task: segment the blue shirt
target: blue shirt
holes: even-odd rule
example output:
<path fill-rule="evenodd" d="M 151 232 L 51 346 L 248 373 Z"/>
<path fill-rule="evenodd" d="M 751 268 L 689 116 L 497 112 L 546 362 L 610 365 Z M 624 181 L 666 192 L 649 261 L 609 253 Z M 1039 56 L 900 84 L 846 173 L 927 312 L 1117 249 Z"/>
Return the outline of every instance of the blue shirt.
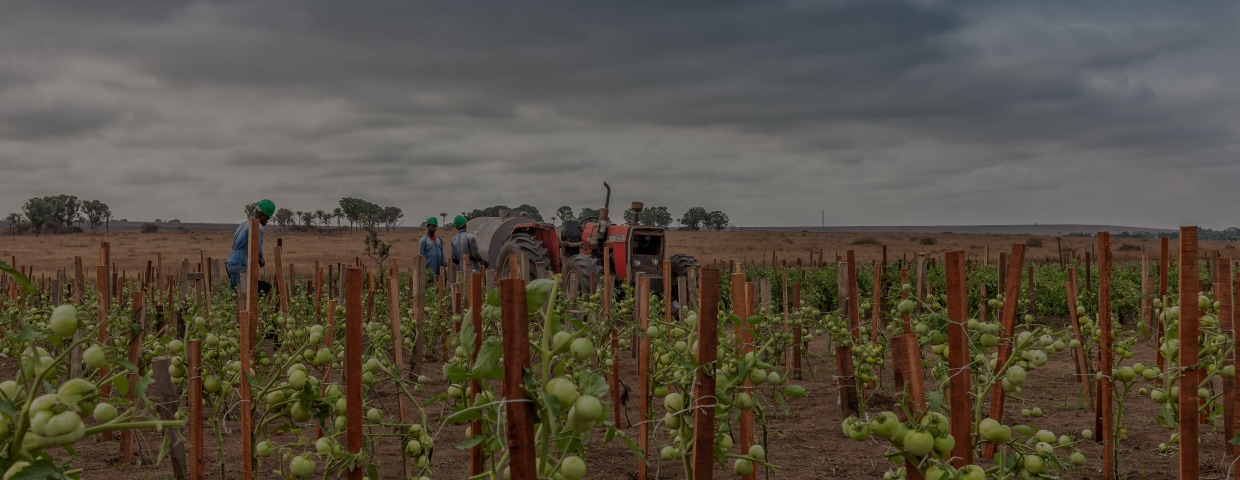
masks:
<path fill-rule="evenodd" d="M 247 219 L 238 226 L 234 234 L 232 245 L 232 250 L 225 263 L 227 271 L 241 271 L 247 268 L 249 225 L 250 221 Z M 259 258 L 261 263 L 263 263 L 263 257 L 262 250 L 264 229 L 261 223 L 258 235 Z"/>
<path fill-rule="evenodd" d="M 425 235 L 420 239 L 419 254 L 425 257 L 425 268 L 431 272 L 431 275 L 437 275 L 445 264 L 444 246 L 441 237 L 436 236 L 432 239 L 429 235 Z"/>

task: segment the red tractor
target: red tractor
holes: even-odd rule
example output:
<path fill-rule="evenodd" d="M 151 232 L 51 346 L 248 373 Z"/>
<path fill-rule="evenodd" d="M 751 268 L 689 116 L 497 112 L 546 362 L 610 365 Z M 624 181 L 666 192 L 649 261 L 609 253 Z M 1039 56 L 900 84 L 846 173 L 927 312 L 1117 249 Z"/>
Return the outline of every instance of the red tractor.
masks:
<path fill-rule="evenodd" d="M 617 284 L 634 282 L 638 274 L 650 275 L 654 292 L 662 295 L 664 262 L 671 262 L 673 299 L 680 298 L 675 288 L 677 278 L 686 274 L 687 269 L 699 267 L 695 257 L 682 254 L 666 255 L 666 228 L 635 223 L 616 225 L 609 219 L 610 186 L 604 182 L 607 193 L 605 203 L 597 216 L 578 221 L 566 219 L 558 232 L 552 225 L 521 217 L 481 217 L 470 220 L 469 227 L 477 237 L 480 253 L 505 276 L 508 272 L 510 257 L 524 254 L 527 260 L 525 268 L 531 278 L 546 278 L 555 273 L 562 273 L 565 287 L 574 281 L 581 292 L 589 291 L 592 276 L 597 283 L 602 281 L 603 244 L 611 248 L 611 271 Z M 640 202 L 633 202 L 634 219 L 639 218 L 644 205 Z"/>

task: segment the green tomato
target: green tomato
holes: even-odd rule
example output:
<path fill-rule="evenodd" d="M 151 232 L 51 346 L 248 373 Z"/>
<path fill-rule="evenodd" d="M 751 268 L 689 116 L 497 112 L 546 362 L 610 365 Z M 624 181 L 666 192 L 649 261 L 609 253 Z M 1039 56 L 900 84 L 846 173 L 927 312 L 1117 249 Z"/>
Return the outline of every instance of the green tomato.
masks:
<path fill-rule="evenodd" d="M 1042 472 L 1044 468 L 1044 460 L 1038 455 L 1028 454 L 1023 457 L 1023 465 L 1026 471 L 1033 474 L 1038 474 Z"/>
<path fill-rule="evenodd" d="M 81 378 L 71 378 L 59 387 L 57 392 L 61 397 L 61 402 L 67 405 L 75 404 L 87 397 L 94 395 L 97 389 L 94 384 Z"/>
<path fill-rule="evenodd" d="M 296 455 L 290 462 L 289 468 L 293 475 L 298 478 L 308 478 L 313 474 L 316 468 L 315 462 L 300 455 Z"/>
<path fill-rule="evenodd" d="M 95 406 L 92 416 L 98 423 L 106 423 L 115 419 L 118 415 L 118 411 L 116 407 L 108 403 L 100 403 Z"/>
<path fill-rule="evenodd" d="M 592 422 L 597 420 L 602 417 L 603 411 L 603 407 L 598 398 L 588 395 L 583 395 L 578 398 L 570 412 L 570 416 L 574 410 L 579 418 L 585 420 Z"/>
<path fill-rule="evenodd" d="M 100 369 L 107 366 L 107 361 L 106 354 L 100 346 L 94 345 L 83 351 L 83 363 L 88 367 L 94 369 Z"/>
<path fill-rule="evenodd" d="M 845 435 L 850 438 L 857 441 L 864 441 L 869 438 L 871 430 L 871 426 L 863 421 L 856 417 L 850 417 L 845 419 L 842 425 L 842 428 Z"/>
<path fill-rule="evenodd" d="M 886 439 L 891 439 L 897 428 L 901 423 L 894 413 L 887 411 L 883 411 L 872 419 L 869 424 L 870 430 L 878 437 Z"/>
<path fill-rule="evenodd" d="M 570 349 L 577 360 L 584 361 L 594 356 L 595 352 L 594 346 L 590 340 L 585 338 L 576 338 L 571 344 Z"/>
<path fill-rule="evenodd" d="M 673 413 L 678 412 L 684 408 L 684 400 L 682 395 L 677 392 L 672 392 L 664 396 L 663 403 L 666 410 Z"/>
<path fill-rule="evenodd" d="M 586 471 L 586 463 L 580 457 L 573 455 L 562 458 L 560 466 L 559 473 L 569 480 L 578 480 L 582 478 Z"/>
<path fill-rule="evenodd" d="M 734 464 L 733 470 L 737 475 L 741 476 L 745 476 L 750 475 L 753 471 L 753 465 L 750 460 L 742 459 L 737 459 Z"/>
<path fill-rule="evenodd" d="M 262 441 L 255 446 L 255 452 L 258 456 L 263 457 L 270 457 L 273 453 L 273 449 L 269 441 Z"/>
<path fill-rule="evenodd" d="M 78 317 L 77 309 L 71 305 L 60 305 L 54 309 L 48 322 L 48 326 L 51 331 L 62 338 L 71 338 L 78 328 Z"/>
<path fill-rule="evenodd" d="M 562 409 L 569 408 L 577 400 L 579 393 L 576 385 L 570 380 L 564 377 L 555 377 L 548 382 L 544 389 L 546 393 L 556 398 L 558 403 Z"/>
<path fill-rule="evenodd" d="M 924 456 L 930 453 L 934 447 L 934 437 L 928 432 L 917 430 L 911 430 L 905 436 L 903 442 L 904 449 L 914 456 Z"/>

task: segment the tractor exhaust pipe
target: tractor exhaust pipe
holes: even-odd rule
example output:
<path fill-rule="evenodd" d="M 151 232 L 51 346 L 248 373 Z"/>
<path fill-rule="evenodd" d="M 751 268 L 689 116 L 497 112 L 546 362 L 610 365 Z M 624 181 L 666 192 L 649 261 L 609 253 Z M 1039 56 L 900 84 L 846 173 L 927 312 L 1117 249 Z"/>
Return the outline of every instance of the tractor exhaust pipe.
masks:
<path fill-rule="evenodd" d="M 606 191 L 605 203 L 599 213 L 598 243 L 601 253 L 601 249 L 605 244 L 611 224 L 609 216 L 609 207 L 611 191 L 609 184 L 605 181 L 604 184 Z"/>
<path fill-rule="evenodd" d="M 640 215 L 644 209 L 644 203 L 634 201 L 631 205 L 631 209 L 633 213 L 633 220 L 629 224 L 636 225 L 641 225 Z"/>

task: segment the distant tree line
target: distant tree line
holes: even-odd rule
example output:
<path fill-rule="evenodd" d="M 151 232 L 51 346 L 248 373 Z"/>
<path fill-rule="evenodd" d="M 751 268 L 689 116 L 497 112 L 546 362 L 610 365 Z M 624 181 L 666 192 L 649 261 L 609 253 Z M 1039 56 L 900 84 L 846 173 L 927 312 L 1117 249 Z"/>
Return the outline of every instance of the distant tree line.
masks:
<path fill-rule="evenodd" d="M 107 204 L 97 200 L 84 201 L 73 195 L 61 194 L 53 196 L 35 197 L 26 201 L 23 205 L 21 213 L 10 213 L 5 219 L 10 234 L 31 233 L 38 235 L 45 233 L 74 233 L 82 231 L 81 224 L 85 223 L 92 231 L 103 225 L 107 231 L 114 216 Z"/>
<path fill-rule="evenodd" d="M 679 222 L 683 230 L 724 230 L 732 225 L 727 214 L 719 210 L 709 211 L 702 207 L 693 207 L 682 215 Z M 666 206 L 654 206 L 643 209 L 638 215 L 630 208 L 624 210 L 622 216 L 624 221 L 628 223 L 637 222 L 641 224 L 667 228 L 672 225 L 674 218 Z M 517 207 L 511 208 L 504 205 L 498 205 L 462 213 L 468 220 L 479 217 L 498 216 L 501 209 L 509 209 L 512 215 L 524 215 L 536 221 L 545 221 L 536 207 L 527 204 L 523 204 Z M 552 220 L 569 221 L 589 221 L 598 218 L 599 209 L 584 207 L 575 213 L 572 207 L 565 205 L 558 208 Z"/>
<path fill-rule="evenodd" d="M 296 211 L 286 208 L 278 208 L 271 219 L 279 226 L 287 230 L 293 228 L 304 230 L 315 228 L 322 230 L 331 228 L 331 222 L 335 222 L 337 228 L 342 228 L 342 221 L 347 221 L 350 232 L 356 227 L 371 228 L 382 226 L 390 232 L 402 223 L 404 216 L 402 209 L 394 206 L 382 207 L 370 201 L 346 196 L 339 201 L 339 206 L 330 210 Z M 245 205 L 245 213 L 247 217 L 253 216 L 257 204 Z"/>

